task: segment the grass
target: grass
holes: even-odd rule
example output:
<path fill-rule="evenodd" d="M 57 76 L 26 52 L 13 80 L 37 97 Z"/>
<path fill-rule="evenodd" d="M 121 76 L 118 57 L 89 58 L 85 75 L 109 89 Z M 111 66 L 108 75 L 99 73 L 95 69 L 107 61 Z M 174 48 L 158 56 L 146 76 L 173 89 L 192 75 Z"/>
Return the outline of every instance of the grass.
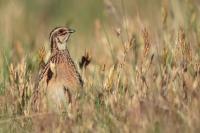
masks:
<path fill-rule="evenodd" d="M 39 63 L 38 58 L 38 51 L 43 45 L 48 48 L 48 32 L 58 24 L 65 24 L 67 15 L 63 13 L 69 10 L 62 6 L 70 2 L 74 6 L 72 1 L 57 3 L 62 10 L 58 11 L 51 15 L 52 1 L 42 3 L 27 3 L 23 1 L 5 3 L 5 6 L 0 8 L 1 11 L 0 16 L 6 19 L 0 21 L 0 27 L 3 31 L 0 35 L 2 40 L 0 54 L 0 132 L 112 132 L 150 132 L 154 133 L 167 132 L 199 132 L 200 128 L 200 97 L 199 92 L 200 84 L 200 42 L 199 38 L 200 32 L 199 2 L 194 0 L 173 1 L 167 0 L 160 1 L 156 0 L 150 2 L 135 0 L 131 2 L 127 0 L 120 0 L 117 2 L 110 0 L 98 1 L 98 4 L 89 0 L 85 0 L 86 7 L 80 9 L 76 8 L 74 14 L 82 13 L 86 17 L 81 18 L 82 22 L 72 15 L 68 15 L 74 20 L 69 25 L 76 27 L 77 33 L 72 36 L 68 47 L 70 52 L 78 67 L 81 60 L 86 60 L 88 64 L 81 64 L 80 71 L 85 83 L 83 92 L 79 94 L 76 105 L 62 113 L 54 113 L 46 112 L 32 113 L 30 109 L 30 99 L 32 94 Z M 95 11 L 88 16 L 84 12 L 90 12 Z M 32 19 L 30 16 L 36 16 L 37 20 Z M 41 9 L 36 12 L 38 5 Z M 33 8 L 26 8 L 32 5 L 33 4 Z M 45 4 L 49 5 L 45 8 Z M 98 14 L 96 18 L 94 14 Z"/>

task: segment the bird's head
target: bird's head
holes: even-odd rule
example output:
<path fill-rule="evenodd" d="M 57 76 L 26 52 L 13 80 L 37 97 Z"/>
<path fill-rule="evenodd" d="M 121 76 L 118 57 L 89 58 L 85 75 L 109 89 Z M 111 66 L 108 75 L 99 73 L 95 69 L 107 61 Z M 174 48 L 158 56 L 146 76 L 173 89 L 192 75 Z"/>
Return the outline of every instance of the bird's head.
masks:
<path fill-rule="evenodd" d="M 69 38 L 72 32 L 73 34 L 75 31 L 75 30 L 65 27 L 58 27 L 56 28 L 51 31 L 49 39 L 50 39 L 51 47 L 52 52 L 54 49 L 59 50 L 65 50 L 66 48 L 66 43 Z"/>

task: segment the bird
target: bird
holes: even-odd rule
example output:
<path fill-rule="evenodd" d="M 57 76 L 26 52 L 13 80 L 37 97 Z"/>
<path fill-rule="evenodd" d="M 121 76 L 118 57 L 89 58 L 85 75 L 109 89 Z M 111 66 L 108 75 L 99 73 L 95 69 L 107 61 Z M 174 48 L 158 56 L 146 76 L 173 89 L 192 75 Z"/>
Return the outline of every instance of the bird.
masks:
<path fill-rule="evenodd" d="M 40 99 L 43 99 L 41 93 L 44 92 L 44 94 L 47 100 L 47 106 L 54 110 L 58 110 L 64 106 L 65 106 L 68 101 L 69 104 L 73 102 L 73 98 L 72 94 L 78 90 L 76 89 L 83 88 L 84 83 L 81 76 L 76 67 L 74 62 L 71 57 L 67 47 L 67 43 L 71 35 L 71 34 L 75 32 L 76 31 L 67 27 L 56 27 L 51 31 L 49 36 L 50 46 L 50 56 L 48 60 L 41 70 L 39 70 L 39 72 L 37 80 L 35 84 L 33 96 L 33 104 L 35 104 L 35 110 L 39 110 L 40 106 L 37 102 L 41 103 Z"/>

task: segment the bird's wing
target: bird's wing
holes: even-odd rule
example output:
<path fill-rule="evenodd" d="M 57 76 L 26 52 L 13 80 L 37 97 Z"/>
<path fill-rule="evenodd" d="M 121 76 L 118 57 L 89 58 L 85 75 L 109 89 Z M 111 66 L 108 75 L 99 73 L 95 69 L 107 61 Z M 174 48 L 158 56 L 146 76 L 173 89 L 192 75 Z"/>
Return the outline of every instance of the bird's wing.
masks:
<path fill-rule="evenodd" d="M 47 86 L 47 84 L 49 76 L 48 74 L 49 74 L 50 67 L 50 63 L 56 56 L 56 54 L 53 54 L 49 59 L 43 68 L 39 70 L 36 80 L 33 92 L 33 102 L 37 100 L 38 98 L 38 96 L 40 92 L 40 88 L 42 88 L 39 86 L 43 86 L 43 87 Z M 45 81 L 43 82 L 41 84 L 41 81 Z"/>
<path fill-rule="evenodd" d="M 36 81 L 34 89 L 35 88 L 34 90 L 37 90 L 40 82 L 42 79 L 46 78 L 48 71 L 50 67 L 50 62 L 46 62 L 48 63 L 44 66 L 44 68 L 40 70 L 39 71 Z"/>
<path fill-rule="evenodd" d="M 50 65 L 53 60 L 53 63 L 55 59 L 57 54 L 53 54 L 49 59 L 43 68 L 44 69 L 40 69 L 37 77 L 35 87 L 33 88 L 37 89 L 39 85 L 41 80 L 45 79 L 48 80 L 47 77 L 48 79 L 48 72 L 50 69 Z"/>
<path fill-rule="evenodd" d="M 45 82 L 42 82 L 43 83 L 45 84 L 41 84 L 41 79 L 42 80 L 47 78 L 44 77 L 47 77 L 47 73 L 49 69 L 50 66 L 48 62 L 43 68 L 44 69 L 40 69 L 38 73 L 34 88 L 31 102 L 32 106 L 32 108 L 34 111 L 38 111 L 40 107 L 41 99 L 40 100 L 41 96 L 41 90 L 40 92 L 41 87 L 39 86 L 46 84 Z M 44 88 L 46 87 L 44 86 L 43 86 Z"/>

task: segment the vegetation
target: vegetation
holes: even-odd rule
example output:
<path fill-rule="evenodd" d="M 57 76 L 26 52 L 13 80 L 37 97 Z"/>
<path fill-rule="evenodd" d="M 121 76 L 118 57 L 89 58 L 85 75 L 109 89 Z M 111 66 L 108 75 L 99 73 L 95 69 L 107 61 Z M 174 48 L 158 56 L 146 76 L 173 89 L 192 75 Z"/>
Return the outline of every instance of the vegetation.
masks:
<path fill-rule="evenodd" d="M 0 60 L 0 132 L 69 132 L 150 132 L 154 133 L 167 132 L 200 132 L 200 126 L 200 38 L 200 13 L 199 15 L 200 3 L 198 0 L 129 0 L 81 0 L 81 2 L 76 0 L 61 0 L 57 1 L 51 0 L 36 0 L 32 1 L 18 0 L 0 0 L 0 40 L 1 38 Z M 73 28 L 77 31 L 71 38 L 68 48 L 80 71 L 85 83 L 83 92 L 78 95 L 77 100 L 77 104 L 61 114 L 48 112 L 32 113 L 30 109 L 30 99 L 32 94 L 40 60 L 43 53 L 48 53 L 48 34 L 55 26 L 66 25 Z M 86 61 L 85 65 L 82 61 Z"/>

